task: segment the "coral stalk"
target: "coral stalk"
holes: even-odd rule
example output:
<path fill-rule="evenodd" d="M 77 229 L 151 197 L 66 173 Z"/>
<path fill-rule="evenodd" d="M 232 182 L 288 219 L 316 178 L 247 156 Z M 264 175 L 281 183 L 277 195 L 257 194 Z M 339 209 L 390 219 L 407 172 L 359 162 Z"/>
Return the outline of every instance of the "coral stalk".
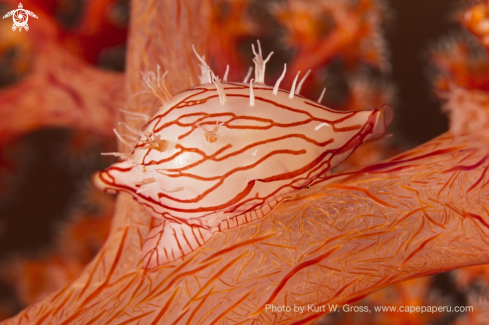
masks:
<path fill-rule="evenodd" d="M 12 140 L 25 133 L 43 127 L 70 127 L 84 130 L 104 136 L 111 135 L 111 130 L 117 115 L 117 111 L 122 105 L 124 99 L 123 94 L 124 78 L 122 74 L 104 71 L 92 67 L 63 47 L 59 39 L 60 33 L 52 19 L 38 10 L 40 18 L 36 23 L 36 28 L 31 28 L 27 35 L 29 45 L 33 47 L 32 70 L 26 78 L 2 91 L 0 95 L 0 145 Z"/>
<path fill-rule="evenodd" d="M 489 147 L 475 134 L 461 134 L 456 137 L 447 133 L 432 141 L 384 162 L 321 178 L 309 189 L 303 190 L 291 200 L 280 205 L 266 218 L 219 234 L 191 255 L 151 270 L 145 270 L 140 257 L 143 240 L 152 225 L 151 218 L 128 195 L 120 194 L 109 237 L 100 252 L 78 277 L 62 289 L 1 324 L 104 324 L 137 322 L 141 324 L 207 324 L 247 322 L 301 324 L 315 320 L 330 311 L 319 307 L 328 304 L 343 304 L 353 302 L 376 290 L 394 283 L 461 267 L 489 262 Z M 158 64 L 168 71 L 173 93 L 188 87 L 188 74 L 197 81 L 197 71 L 191 70 L 191 44 L 202 50 L 206 35 L 205 3 L 194 1 L 178 1 L 134 2 L 127 85 L 130 95 L 143 89 L 138 80 L 141 71 L 151 71 Z M 129 104 L 128 110 L 149 114 L 154 98 L 142 96 Z M 305 307 L 304 311 L 277 312 L 269 309 L 271 305 Z"/>
<path fill-rule="evenodd" d="M 5 324 L 43 324 L 49 319 L 59 324 L 79 323 L 104 323 L 140 320 L 141 324 L 166 323 L 184 323 L 193 319 L 206 323 L 217 323 L 225 319 L 235 323 L 251 319 L 271 324 L 277 318 L 288 324 L 309 322 L 328 312 L 271 312 L 266 305 L 321 306 L 330 303 L 349 303 L 385 286 L 405 280 L 466 266 L 489 262 L 489 192 L 489 149 L 476 145 L 477 139 L 469 135 L 455 138 L 448 133 L 427 143 L 384 162 L 326 178 L 290 201 L 280 205 L 271 215 L 262 221 L 246 225 L 215 236 L 207 245 L 185 258 L 149 271 L 144 270 L 140 257 L 142 242 L 150 227 L 150 219 L 137 204 L 124 194 L 120 194 L 110 236 L 95 259 L 77 279 L 39 304 L 30 307 Z"/>

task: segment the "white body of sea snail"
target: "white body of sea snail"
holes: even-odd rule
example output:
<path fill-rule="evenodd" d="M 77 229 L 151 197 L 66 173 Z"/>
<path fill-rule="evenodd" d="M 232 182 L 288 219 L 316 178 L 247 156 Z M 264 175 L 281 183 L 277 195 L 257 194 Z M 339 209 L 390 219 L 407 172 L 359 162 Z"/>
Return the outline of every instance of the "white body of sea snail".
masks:
<path fill-rule="evenodd" d="M 279 203 L 333 168 L 349 156 L 363 142 L 384 133 L 393 116 L 390 107 L 365 111 L 335 111 L 300 96 L 296 87 L 297 75 L 290 92 L 278 88 L 286 70 L 273 88 L 264 84 L 265 64 L 269 57 L 263 61 L 260 47 L 257 54 L 253 48 L 255 55 L 255 79 L 244 83 L 220 81 L 198 55 L 202 68 L 201 85 L 185 90 L 173 97 L 167 90 L 161 78 L 151 73 L 143 76 L 149 88 L 162 100 L 163 104 L 157 113 L 151 117 L 141 131 L 129 129 L 139 137 L 128 153 L 113 153 L 124 159 L 95 175 L 94 182 L 100 188 L 106 191 L 130 193 L 151 216 L 163 221 L 151 230 L 143 246 L 144 265 L 148 268 L 170 262 L 190 253 L 206 243 L 216 232 L 223 231 L 263 218 Z"/>

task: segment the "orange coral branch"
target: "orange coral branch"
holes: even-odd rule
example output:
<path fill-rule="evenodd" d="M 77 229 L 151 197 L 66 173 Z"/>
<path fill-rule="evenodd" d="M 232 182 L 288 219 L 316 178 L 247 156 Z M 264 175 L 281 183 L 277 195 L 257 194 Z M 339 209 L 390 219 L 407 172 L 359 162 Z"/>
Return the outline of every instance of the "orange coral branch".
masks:
<path fill-rule="evenodd" d="M 69 52 L 61 45 L 56 27 L 51 18 L 39 12 L 40 19 L 35 22 L 36 26 L 29 31 L 29 41 L 33 47 L 32 70 L 25 79 L 3 90 L 0 94 L 0 118 L 2 122 L 0 126 L 0 144 L 9 141 L 22 134 L 43 127 L 68 127 L 81 129 L 103 135 L 112 135 L 112 128 L 115 123 L 118 109 L 122 107 L 124 96 L 124 75 L 103 71 L 90 66 Z"/>
<path fill-rule="evenodd" d="M 489 177 L 486 173 L 489 148 L 476 135 L 464 134 L 457 137 L 445 134 L 413 150 L 378 164 L 318 179 L 310 189 L 299 192 L 293 199 L 280 205 L 267 218 L 218 234 L 201 248 L 184 258 L 151 270 L 143 269 L 141 259 L 141 238 L 149 233 L 151 218 L 127 195 L 120 193 L 110 235 L 98 255 L 81 274 L 64 288 L 41 302 L 28 308 L 3 324 L 91 323 L 96 324 L 116 323 L 125 324 L 136 321 L 141 324 L 228 323 L 250 322 L 300 324 L 322 317 L 329 309 L 309 310 L 308 306 L 319 307 L 325 304 L 352 302 L 378 289 L 404 280 L 465 266 L 489 262 L 489 249 L 487 244 L 489 215 L 484 207 L 489 205 Z M 130 95 L 140 90 L 139 71 L 155 68 L 157 62 L 170 72 L 174 91 L 187 87 L 187 75 L 195 76 L 189 48 L 192 42 L 202 46 L 205 35 L 205 6 L 198 1 L 188 1 L 135 2 L 130 53 L 128 87 Z M 152 107 L 150 98 L 140 97 L 130 104 L 131 110 L 149 113 Z M 306 307 L 304 312 L 280 312 L 271 310 L 268 304 Z"/>
<path fill-rule="evenodd" d="M 29 309 L 4 324 L 13 324 L 23 318 L 25 325 L 48 319 L 61 323 L 68 321 L 85 323 L 94 318 L 105 319 L 118 315 L 113 321 L 123 322 L 136 318 L 143 323 L 157 319 L 165 323 L 185 323 L 190 317 L 200 323 L 210 323 L 214 320 L 238 322 L 251 318 L 267 324 L 277 318 L 286 323 L 310 321 L 328 312 L 272 312 L 266 304 L 297 306 L 320 306 L 330 303 L 345 303 L 366 295 L 385 286 L 412 278 L 465 266 L 489 262 L 487 244 L 489 215 L 483 207 L 489 205 L 489 179 L 478 180 L 488 165 L 484 158 L 488 153 L 487 147 L 477 145 L 477 139 L 468 135 L 458 138 L 446 134 L 411 151 L 382 163 L 325 178 L 290 201 L 280 205 L 271 215 L 262 221 L 240 227 L 215 236 L 209 243 L 186 258 L 147 272 L 142 267 L 140 234 L 149 232 L 150 219 L 129 196 L 120 195 L 111 234 L 99 255 L 80 276 L 61 291 Z M 452 184 L 451 190 L 438 194 L 448 181 Z M 471 172 L 453 177 L 467 166 L 471 167 Z M 62 305 L 66 307 L 54 310 L 46 307 Z M 96 318 L 103 310 L 107 312 L 103 318 Z M 379 198 L 390 205 L 379 204 Z M 322 291 L 313 290 L 321 285 Z M 122 296 L 117 288 L 124 289 Z M 205 309 L 201 304 L 205 298 Z"/>

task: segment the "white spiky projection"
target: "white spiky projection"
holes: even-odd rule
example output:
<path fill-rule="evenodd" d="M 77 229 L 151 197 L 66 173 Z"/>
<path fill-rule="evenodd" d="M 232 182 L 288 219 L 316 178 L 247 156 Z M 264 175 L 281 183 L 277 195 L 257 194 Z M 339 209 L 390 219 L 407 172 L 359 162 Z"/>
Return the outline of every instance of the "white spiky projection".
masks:
<path fill-rule="evenodd" d="M 163 105 L 153 117 L 130 113 L 130 117 L 148 119 L 142 131 L 125 126 L 135 135 L 134 140 L 116 133 L 121 140 L 132 148 L 127 153 L 110 153 L 123 159 L 94 177 L 96 186 L 106 191 L 130 193 L 150 215 L 163 221 L 151 231 L 143 246 L 144 264 L 149 268 L 173 261 L 192 252 L 204 244 L 217 232 L 224 231 L 265 217 L 276 205 L 333 168 L 350 155 L 354 149 L 365 141 L 383 134 L 392 117 L 392 111 L 383 109 L 346 112 L 335 111 L 298 95 L 304 79 L 297 86 L 298 73 L 289 92 L 278 88 L 286 72 L 286 67 L 274 87 L 265 85 L 265 65 L 272 53 L 264 61 L 259 43 L 257 53 L 254 48 L 255 79 L 245 79 L 243 83 L 227 81 L 227 71 L 222 82 L 196 52 L 201 68 L 200 84 L 173 96 L 164 85 L 164 75 L 149 73 L 143 75 L 143 80 L 154 94 L 161 99 Z"/>

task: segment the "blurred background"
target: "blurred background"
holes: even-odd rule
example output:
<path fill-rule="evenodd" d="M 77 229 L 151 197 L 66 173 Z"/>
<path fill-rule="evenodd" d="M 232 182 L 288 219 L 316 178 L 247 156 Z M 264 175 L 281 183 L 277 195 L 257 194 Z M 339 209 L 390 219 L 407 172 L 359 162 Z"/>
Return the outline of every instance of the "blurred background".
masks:
<path fill-rule="evenodd" d="M 64 71 L 70 69 L 72 78 L 92 73 L 109 82 L 123 84 L 130 6 L 129 0 L 41 0 L 23 2 L 24 8 L 34 12 L 39 18 L 29 18 L 29 31 L 12 31 L 12 18 L 0 20 L 0 320 L 14 314 L 60 287 L 79 272 L 94 256 L 106 237 L 115 198 L 95 191 L 90 184 L 90 175 L 115 161 L 99 153 L 116 151 L 116 143 L 111 128 L 81 125 L 83 118 L 63 119 L 59 110 L 48 116 L 49 98 L 40 103 L 32 93 L 32 78 L 39 78 L 68 93 L 75 102 L 85 96 L 61 82 Z M 386 104 L 394 107 L 397 116 L 389 131 L 394 136 L 362 148 L 337 170 L 376 162 L 406 150 L 448 131 L 448 119 L 441 111 L 441 100 L 434 94 L 446 87 L 435 55 L 446 52 L 464 40 L 477 48 L 476 40 L 460 25 L 459 16 L 468 5 L 454 0 L 392 0 L 386 1 L 346 0 L 309 2 L 277 0 L 270 1 L 214 0 L 211 20 L 213 31 L 207 56 L 216 74 L 223 76 L 226 61 L 231 65 L 230 80 L 241 80 L 251 64 L 251 43 L 260 38 L 264 53 L 275 51 L 267 67 L 267 80 L 270 85 L 281 74 L 284 62 L 289 63 L 285 89 L 298 70 L 313 69 L 300 93 L 316 101 L 323 87 L 328 87 L 322 104 L 341 110 L 371 109 Z M 477 267 L 464 273 L 451 272 L 414 280 L 384 289 L 366 298 L 357 304 L 438 305 L 466 305 L 481 297 L 484 290 L 485 267 Z M 469 324 L 464 314 L 380 314 L 360 315 L 337 313 L 320 319 L 322 324 Z M 16 9 L 18 2 L 0 2 L 0 15 Z M 71 102 L 55 103 L 69 112 Z M 347 39 L 341 38 L 346 29 L 354 36 Z M 56 96 L 43 88 L 44 97 Z"/>

